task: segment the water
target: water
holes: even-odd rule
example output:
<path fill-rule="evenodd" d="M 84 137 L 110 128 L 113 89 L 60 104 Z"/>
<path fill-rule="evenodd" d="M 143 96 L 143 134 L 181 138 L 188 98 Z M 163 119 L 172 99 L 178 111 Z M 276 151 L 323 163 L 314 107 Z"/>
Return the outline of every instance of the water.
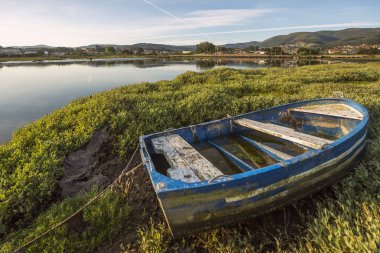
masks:
<path fill-rule="evenodd" d="M 259 168 L 268 166 L 275 163 L 275 161 L 271 159 L 266 155 L 251 145 L 246 143 L 235 135 L 232 135 L 214 140 L 215 143 L 224 149 L 228 152 L 244 162 L 249 165 L 253 168 L 257 169 Z"/>
<path fill-rule="evenodd" d="M 194 145 L 193 147 L 209 161 L 216 167 L 224 174 L 229 175 L 236 174 L 244 172 L 243 170 L 238 167 L 229 160 L 215 148 L 208 143 L 208 142 L 204 141 Z"/>
<path fill-rule="evenodd" d="M 282 60 L 269 61 L 265 59 L 205 60 L 199 60 L 177 59 L 173 60 L 163 59 L 108 59 L 104 60 L 94 60 L 90 62 L 86 60 L 69 61 L 33 62 L 24 63 L 16 62 L 0 64 L 0 143 L 8 141 L 11 137 L 13 131 L 29 122 L 33 121 L 50 112 L 67 104 L 76 98 L 123 85 L 147 81 L 152 82 L 165 79 L 173 79 L 178 75 L 187 71 L 203 71 L 223 66 L 234 68 L 259 68 L 275 66 L 292 66 L 322 63 L 314 61 L 302 62 Z"/>

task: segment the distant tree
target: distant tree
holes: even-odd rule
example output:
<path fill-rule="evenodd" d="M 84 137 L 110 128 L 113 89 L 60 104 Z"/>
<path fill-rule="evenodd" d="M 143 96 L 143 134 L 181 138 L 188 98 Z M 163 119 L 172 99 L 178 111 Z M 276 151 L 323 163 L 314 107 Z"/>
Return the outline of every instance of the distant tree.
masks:
<path fill-rule="evenodd" d="M 270 54 L 275 55 L 282 55 L 283 53 L 282 48 L 280 47 L 272 47 L 270 50 Z"/>
<path fill-rule="evenodd" d="M 301 47 L 297 50 L 297 54 L 300 55 L 318 55 L 320 53 L 320 49 L 318 48 L 309 48 Z"/>
<path fill-rule="evenodd" d="M 375 54 L 380 54 L 380 50 L 377 48 L 361 48 L 358 50 L 358 54 L 366 54 L 370 55 Z"/>
<path fill-rule="evenodd" d="M 122 50 L 122 53 L 125 54 L 133 54 L 133 51 L 129 49 L 126 48 Z"/>
<path fill-rule="evenodd" d="M 311 52 L 312 54 L 316 55 L 321 54 L 321 49 L 319 48 L 313 48 Z"/>
<path fill-rule="evenodd" d="M 271 48 L 261 48 L 261 52 L 262 51 L 266 52 L 266 54 L 270 54 L 271 50 Z"/>
<path fill-rule="evenodd" d="M 137 48 L 136 52 L 137 50 L 137 55 L 142 55 L 144 51 L 144 49 L 142 48 Z"/>
<path fill-rule="evenodd" d="M 209 42 L 202 42 L 196 45 L 196 52 L 199 53 L 206 53 L 211 54 L 215 53 L 216 49 L 215 45 Z"/>
<path fill-rule="evenodd" d="M 71 52 L 73 53 L 77 51 L 79 51 L 82 49 L 76 48 L 77 49 L 65 47 L 55 47 L 57 48 L 48 49 L 49 51 L 54 52 L 62 52 L 71 53 Z"/>
<path fill-rule="evenodd" d="M 218 47 L 218 51 L 222 53 L 228 53 L 229 52 L 228 48 L 224 47 Z"/>
<path fill-rule="evenodd" d="M 95 48 L 95 52 L 100 53 L 104 53 L 104 47 L 103 47 L 96 45 Z"/>
<path fill-rule="evenodd" d="M 105 53 L 110 54 L 112 54 L 116 52 L 115 48 L 113 47 L 106 47 L 105 49 Z"/>
<path fill-rule="evenodd" d="M 43 56 L 44 55 L 44 51 L 40 50 L 39 49 L 36 53 L 37 56 Z"/>
<path fill-rule="evenodd" d="M 246 51 L 258 51 L 259 49 L 259 47 L 257 46 L 250 46 L 246 48 Z"/>

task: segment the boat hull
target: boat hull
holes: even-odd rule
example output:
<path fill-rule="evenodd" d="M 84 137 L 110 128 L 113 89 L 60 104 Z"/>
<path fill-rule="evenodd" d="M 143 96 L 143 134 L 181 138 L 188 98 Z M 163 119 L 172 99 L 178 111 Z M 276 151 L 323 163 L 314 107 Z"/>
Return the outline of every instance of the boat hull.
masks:
<path fill-rule="evenodd" d="M 365 146 L 365 140 L 367 132 L 367 117 L 350 133 L 327 147 L 320 150 L 314 150 L 260 170 L 247 172 L 236 175 L 231 179 L 227 179 L 220 182 L 204 182 L 187 187 L 183 184 L 176 185 L 162 189 L 158 185 L 154 184 L 157 196 L 172 233 L 177 234 L 205 229 L 219 225 L 247 219 L 265 213 L 316 192 L 345 175 L 361 157 Z M 142 145 L 141 154 L 153 183 L 163 181 L 162 175 L 156 172 L 148 154 L 148 150 L 144 144 L 146 140 L 142 137 L 140 140 Z"/>

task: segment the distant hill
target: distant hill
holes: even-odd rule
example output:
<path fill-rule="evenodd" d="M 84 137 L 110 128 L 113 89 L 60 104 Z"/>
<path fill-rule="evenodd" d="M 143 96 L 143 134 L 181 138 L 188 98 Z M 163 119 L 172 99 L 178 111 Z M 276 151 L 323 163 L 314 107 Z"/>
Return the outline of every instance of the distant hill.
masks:
<path fill-rule="evenodd" d="M 51 46 L 43 45 L 35 45 L 33 46 L 14 46 L 13 48 L 28 49 L 32 49 L 47 48 L 52 48 Z"/>
<path fill-rule="evenodd" d="M 191 50 L 195 50 L 196 45 L 187 45 L 183 46 L 169 45 L 162 44 L 144 43 L 136 43 L 138 44 L 129 45 L 125 45 L 105 44 L 95 44 L 81 47 L 88 48 L 95 48 L 96 46 L 109 47 L 123 47 L 127 48 L 134 49 L 140 48 L 150 50 L 161 50 L 176 51 Z"/>
<path fill-rule="evenodd" d="M 195 45 L 176 46 L 174 45 L 157 44 L 147 43 L 140 43 L 132 45 L 132 48 L 140 48 L 154 50 L 165 50 L 176 51 L 191 50 L 195 50 Z"/>
<path fill-rule="evenodd" d="M 260 44 L 261 42 L 256 41 L 252 41 L 250 42 L 238 43 L 230 44 L 220 45 L 220 46 L 228 48 L 246 48 L 252 46 L 256 46 Z"/>
<path fill-rule="evenodd" d="M 331 47 L 343 45 L 377 44 L 380 44 L 380 28 L 351 28 L 337 31 L 300 32 L 292 33 L 284 35 L 275 36 L 261 42 L 255 41 L 240 43 L 232 43 L 219 46 L 229 48 L 246 48 L 250 46 L 269 47 L 291 44 L 301 43 L 316 44 L 317 47 Z M 141 43 L 135 45 L 143 45 L 140 47 L 145 48 L 145 45 L 150 45 L 161 46 L 169 48 L 174 46 Z M 182 50 L 193 50 L 196 46 L 183 46 L 187 49 L 179 49 Z"/>
<path fill-rule="evenodd" d="M 343 45 L 349 45 L 372 44 L 380 44 L 380 28 L 352 28 L 336 31 L 330 31 L 308 32 L 301 32 L 293 33 L 286 35 L 275 36 L 263 41 L 258 45 L 261 47 L 268 47 L 299 43 L 310 43 L 315 44 L 320 47 L 329 47 Z"/>
<path fill-rule="evenodd" d="M 233 43 L 222 45 L 218 45 L 228 48 L 246 48 L 250 46 L 269 47 L 291 44 L 303 43 L 314 44 L 318 47 L 331 47 L 343 45 L 377 44 L 380 44 L 380 28 L 351 28 L 337 31 L 300 32 L 292 33 L 286 35 L 281 35 L 272 37 L 261 42 L 255 41 L 240 43 Z M 154 50 L 180 51 L 187 50 L 195 50 L 196 46 L 194 45 L 186 45 L 182 46 L 148 43 L 137 43 L 139 44 L 127 45 L 103 44 L 96 44 L 80 47 L 83 48 L 95 48 L 96 46 L 109 47 L 123 47 L 132 49 L 143 48 L 141 49 Z M 41 48 L 51 48 L 50 46 L 42 45 L 33 46 L 13 47 L 16 48 L 32 49 Z"/>

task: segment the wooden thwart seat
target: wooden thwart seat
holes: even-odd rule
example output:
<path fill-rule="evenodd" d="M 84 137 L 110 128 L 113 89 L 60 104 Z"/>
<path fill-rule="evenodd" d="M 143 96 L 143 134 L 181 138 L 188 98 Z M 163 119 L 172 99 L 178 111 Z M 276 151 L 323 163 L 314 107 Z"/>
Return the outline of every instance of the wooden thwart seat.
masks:
<path fill-rule="evenodd" d="M 287 160 L 292 158 L 294 157 L 290 155 L 275 149 L 264 144 L 256 142 L 257 146 L 261 147 L 262 151 L 263 150 L 269 151 L 266 153 L 273 154 L 278 157 L 284 160 Z M 276 159 L 276 158 L 272 156 L 272 158 Z"/>
<path fill-rule="evenodd" d="M 164 136 L 152 139 L 152 143 L 155 150 L 158 153 L 164 154 L 171 167 L 167 172 L 169 177 L 173 179 L 189 183 L 198 182 L 204 180 L 210 180 L 216 177 L 224 174 L 205 158 L 180 136 L 176 134 L 172 135 Z"/>
<path fill-rule="evenodd" d="M 295 108 L 290 109 L 290 112 L 294 111 L 297 112 L 309 113 L 313 114 L 324 115 L 343 118 L 359 120 L 363 120 L 363 116 L 361 113 L 354 109 L 346 105 L 342 104 L 323 104 L 319 105 L 314 105 Z"/>
<path fill-rule="evenodd" d="M 290 128 L 277 125 L 268 123 L 264 123 L 244 118 L 241 119 L 234 120 L 235 124 L 237 124 L 251 129 L 278 137 L 299 144 L 316 149 L 321 149 L 324 145 L 332 143 L 332 141 L 318 137 L 298 132 Z"/>
<path fill-rule="evenodd" d="M 290 155 L 278 150 L 266 145 L 253 140 L 244 136 L 240 135 L 239 135 L 241 139 L 242 139 L 253 146 L 257 148 L 263 152 L 268 155 L 273 159 L 277 161 L 282 161 L 292 159 L 293 157 L 294 156 Z"/>

